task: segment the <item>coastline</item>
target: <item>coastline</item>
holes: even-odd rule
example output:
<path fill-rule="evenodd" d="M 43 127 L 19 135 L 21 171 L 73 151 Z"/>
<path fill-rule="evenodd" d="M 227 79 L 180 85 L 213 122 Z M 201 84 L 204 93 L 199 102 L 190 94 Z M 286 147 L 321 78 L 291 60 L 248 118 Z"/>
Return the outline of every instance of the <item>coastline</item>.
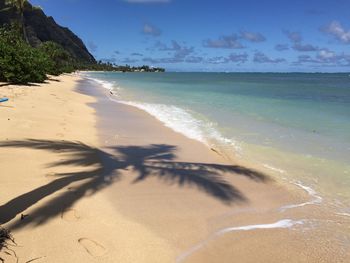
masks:
<path fill-rule="evenodd" d="M 16 253 L 19 258 L 27 260 L 38 258 L 48 262 L 99 262 L 212 262 L 219 257 L 221 262 L 231 262 L 234 257 L 243 262 L 295 262 L 330 262 L 346 262 L 347 252 L 339 253 L 337 245 L 327 231 L 312 228 L 311 220 L 324 219 L 317 207 L 310 206 L 306 209 L 280 209 L 289 205 L 307 203 L 311 197 L 300 192 L 291 192 L 268 176 L 245 166 L 229 163 L 204 145 L 171 130 L 150 115 L 138 109 L 112 101 L 108 93 L 89 81 L 76 76 L 64 76 L 59 78 L 60 82 L 53 81 L 40 87 L 5 88 L 7 92 L 12 92 L 10 105 L 15 108 L 1 108 L 1 119 L 9 119 L 0 133 L 5 140 L 0 148 L 1 164 L 6 175 L 0 187 L 6 204 L 1 203 L 1 209 L 15 205 L 21 200 L 15 219 L 2 219 L 4 226 L 12 229 L 17 242 L 24 246 L 16 248 Z M 22 213 L 29 216 L 21 221 L 18 217 Z M 312 248 L 305 247 L 310 243 L 314 244 Z M 16 165 L 21 159 L 21 167 Z"/>
<path fill-rule="evenodd" d="M 307 75 L 300 78 L 291 74 L 280 76 L 272 74 L 266 79 L 258 74 L 250 76 L 235 73 L 227 74 L 214 73 L 210 74 L 190 73 L 140 74 L 99 73 L 80 73 L 98 82 L 105 88 L 113 92 L 118 102 L 133 106 L 145 111 L 158 119 L 166 126 L 188 137 L 202 142 L 233 161 L 245 162 L 248 166 L 275 176 L 278 180 L 282 177 L 285 183 L 293 186 L 297 183 L 311 188 L 323 197 L 323 202 L 337 206 L 336 212 L 345 213 L 349 211 L 348 203 L 350 199 L 349 190 L 350 182 L 347 175 L 350 171 L 348 139 L 344 138 L 348 123 L 346 117 L 342 122 L 342 97 L 337 95 L 342 91 L 341 84 L 347 79 L 337 75 L 329 76 L 319 75 L 317 79 Z M 339 103 L 332 102 L 332 95 L 327 96 L 322 85 L 326 80 L 328 84 L 336 81 L 340 86 L 334 91 L 335 98 Z M 317 100 L 308 101 L 312 93 L 324 99 L 324 103 Z M 305 80 L 308 84 L 308 91 L 304 94 L 300 87 Z M 317 108 L 325 107 L 328 114 L 322 114 Z M 294 94 L 298 99 L 292 99 L 286 94 Z M 314 123 L 310 116 L 315 116 L 318 121 Z M 275 85 L 281 87 L 276 94 Z M 246 88 L 240 88 L 241 84 Z"/>

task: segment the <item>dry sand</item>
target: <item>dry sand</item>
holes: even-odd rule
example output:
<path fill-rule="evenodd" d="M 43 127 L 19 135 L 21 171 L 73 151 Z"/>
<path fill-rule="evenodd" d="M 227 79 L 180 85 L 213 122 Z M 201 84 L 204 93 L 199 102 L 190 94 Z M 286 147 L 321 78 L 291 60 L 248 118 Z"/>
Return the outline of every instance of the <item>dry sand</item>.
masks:
<path fill-rule="evenodd" d="M 288 191 L 284 185 L 277 182 L 269 176 L 242 164 L 232 164 L 204 145 L 174 132 L 149 115 L 132 107 L 113 102 L 111 96 L 88 81 L 73 75 L 64 75 L 43 85 L 26 87 L 0 86 L 0 95 L 9 97 L 11 101 L 0 105 L 0 224 L 11 230 L 17 244 L 0 252 L 0 257 L 7 262 L 52 262 L 349 262 L 348 240 L 328 225 L 323 223 L 324 216 L 317 205 L 286 210 L 280 210 L 284 205 L 306 202 L 312 198 L 301 191 Z M 342 224 L 341 217 L 336 217 L 337 223 Z"/>

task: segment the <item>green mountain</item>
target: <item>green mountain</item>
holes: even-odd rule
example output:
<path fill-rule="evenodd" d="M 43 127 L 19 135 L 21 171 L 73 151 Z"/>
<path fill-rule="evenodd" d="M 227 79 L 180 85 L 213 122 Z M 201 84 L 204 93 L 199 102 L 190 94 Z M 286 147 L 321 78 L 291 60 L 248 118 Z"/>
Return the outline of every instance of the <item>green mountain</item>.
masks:
<path fill-rule="evenodd" d="M 58 25 L 52 17 L 46 15 L 40 8 L 34 7 L 28 2 L 25 7 L 24 18 L 29 41 L 32 46 L 35 47 L 39 46 L 42 42 L 51 41 L 58 43 L 78 61 L 87 64 L 96 63 L 95 58 L 91 55 L 81 39 L 77 36 L 68 28 Z M 0 11 L 0 26 L 11 23 L 11 22 L 16 20 L 17 15 L 14 9 Z M 0 10 L 6 9 L 5 0 L 0 0 Z"/>

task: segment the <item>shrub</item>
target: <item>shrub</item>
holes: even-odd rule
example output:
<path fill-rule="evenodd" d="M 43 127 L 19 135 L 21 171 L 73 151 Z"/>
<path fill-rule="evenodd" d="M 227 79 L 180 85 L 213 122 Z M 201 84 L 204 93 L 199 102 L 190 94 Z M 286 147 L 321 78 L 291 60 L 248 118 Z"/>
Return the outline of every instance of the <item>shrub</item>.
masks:
<path fill-rule="evenodd" d="M 45 54 L 52 62 L 52 67 L 48 68 L 48 69 L 47 73 L 53 75 L 59 75 L 63 73 L 69 73 L 74 71 L 74 66 L 73 68 L 74 61 L 70 54 L 66 51 L 63 47 L 56 43 L 51 41 L 48 41 L 43 43 L 39 46 L 39 50 Z"/>
<path fill-rule="evenodd" d="M 20 35 L 19 30 L 14 27 L 0 28 L 0 80 L 2 81 L 19 84 L 26 84 L 30 82 L 43 82 L 46 78 L 47 69 L 53 67 L 49 58 L 44 53 L 37 49 L 33 48 L 28 44 L 24 42 Z"/>

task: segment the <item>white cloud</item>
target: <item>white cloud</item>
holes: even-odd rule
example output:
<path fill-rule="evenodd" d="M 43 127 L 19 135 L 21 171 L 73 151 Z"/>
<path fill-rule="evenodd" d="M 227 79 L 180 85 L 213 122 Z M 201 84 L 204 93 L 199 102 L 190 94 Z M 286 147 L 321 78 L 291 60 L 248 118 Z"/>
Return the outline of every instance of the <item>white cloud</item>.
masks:
<path fill-rule="evenodd" d="M 262 42 L 266 40 L 266 39 L 261 33 L 255 32 L 242 31 L 240 35 L 241 35 L 241 38 L 252 42 Z"/>
<path fill-rule="evenodd" d="M 256 51 L 253 58 L 253 62 L 260 63 L 268 63 L 275 64 L 279 63 L 286 62 L 286 60 L 282 58 L 271 58 L 269 57 L 265 54 L 261 52 L 257 51 L 257 53 Z"/>
<path fill-rule="evenodd" d="M 145 57 L 142 61 L 154 64 L 161 63 L 180 63 L 184 62 L 193 63 L 198 63 L 202 61 L 202 58 L 197 56 L 192 56 L 195 52 L 194 47 L 187 47 L 189 46 L 179 44 L 177 41 L 173 40 L 172 41 L 170 45 L 168 45 L 159 41 L 157 41 L 152 49 L 159 51 L 167 52 L 167 54 L 171 56 L 166 57 L 156 58 Z"/>
<path fill-rule="evenodd" d="M 337 21 L 333 21 L 324 27 L 322 30 L 327 33 L 333 36 L 338 40 L 341 42 L 348 44 L 350 44 L 350 30 L 345 30 L 343 26 Z"/>
<path fill-rule="evenodd" d="M 239 42 L 239 38 L 237 35 L 233 34 L 231 35 L 227 35 L 229 36 L 224 35 L 220 37 L 218 38 L 220 39 L 208 39 L 203 41 L 203 46 L 209 48 L 217 48 L 236 49 L 240 49 L 245 47 Z"/>
<path fill-rule="evenodd" d="M 323 49 L 319 51 L 317 55 L 313 56 L 314 57 L 307 55 L 302 55 L 297 58 L 299 59 L 292 64 L 297 65 L 302 65 L 306 63 L 319 64 L 317 65 L 324 66 L 344 66 L 349 67 L 350 65 L 350 55 L 344 53 L 336 54 L 336 52 L 327 49 Z"/>
<path fill-rule="evenodd" d="M 300 33 L 301 32 L 293 32 L 286 30 L 283 31 L 290 40 L 291 42 L 296 43 L 300 43 L 302 41 L 302 37 Z"/>
<path fill-rule="evenodd" d="M 311 44 L 307 44 L 303 43 L 303 38 L 300 32 L 293 32 L 286 30 L 283 31 L 289 39 L 293 44 L 291 47 L 293 49 L 300 52 L 307 52 L 320 50 L 318 49 L 320 48 Z M 284 49 L 283 46 L 279 45 L 278 44 L 275 48 L 276 50 L 280 50 L 279 51 L 288 49 L 289 48 Z"/>
<path fill-rule="evenodd" d="M 335 52 L 324 49 L 320 51 L 318 55 L 319 58 L 326 60 L 332 59 L 332 58 L 336 57 Z"/>
<path fill-rule="evenodd" d="M 144 24 L 143 31 L 144 34 L 155 36 L 160 36 L 161 34 L 161 30 L 154 26 L 149 24 Z"/>

